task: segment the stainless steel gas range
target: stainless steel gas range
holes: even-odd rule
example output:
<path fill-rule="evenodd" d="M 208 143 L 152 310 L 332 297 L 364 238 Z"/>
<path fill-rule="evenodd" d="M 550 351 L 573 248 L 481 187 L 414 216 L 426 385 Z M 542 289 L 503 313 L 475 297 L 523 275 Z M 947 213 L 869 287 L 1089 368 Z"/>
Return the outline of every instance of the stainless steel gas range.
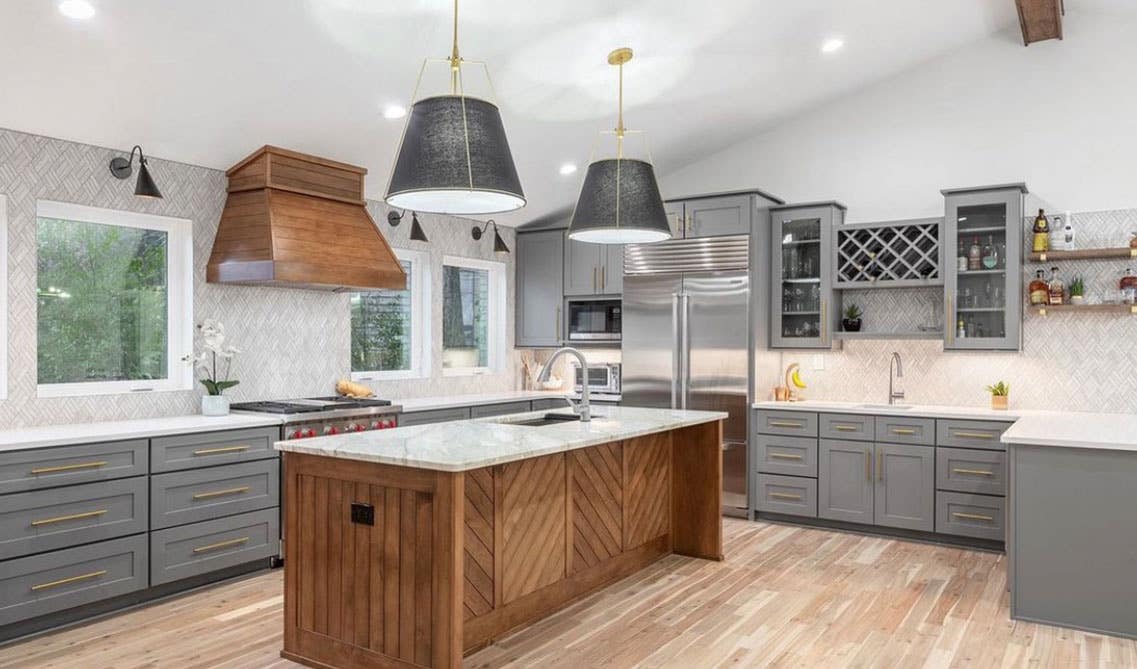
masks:
<path fill-rule="evenodd" d="M 281 440 L 294 439 L 394 428 L 398 426 L 398 415 L 402 410 L 401 406 L 393 405 L 389 400 L 334 396 L 312 398 L 238 403 L 231 405 L 231 410 L 237 412 L 281 415 L 283 422 Z"/>

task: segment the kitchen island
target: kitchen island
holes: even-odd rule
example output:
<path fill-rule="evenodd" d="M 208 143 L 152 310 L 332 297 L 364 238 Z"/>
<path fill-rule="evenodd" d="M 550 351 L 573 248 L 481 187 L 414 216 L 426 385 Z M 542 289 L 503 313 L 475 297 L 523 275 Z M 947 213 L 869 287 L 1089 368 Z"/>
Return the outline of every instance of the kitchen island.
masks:
<path fill-rule="evenodd" d="M 283 657 L 315 667 L 459 667 L 463 656 L 671 553 L 713 560 L 722 560 L 721 473 L 722 413 L 606 406 L 592 421 L 524 425 L 544 412 L 277 443 L 285 464 L 285 609 Z"/>

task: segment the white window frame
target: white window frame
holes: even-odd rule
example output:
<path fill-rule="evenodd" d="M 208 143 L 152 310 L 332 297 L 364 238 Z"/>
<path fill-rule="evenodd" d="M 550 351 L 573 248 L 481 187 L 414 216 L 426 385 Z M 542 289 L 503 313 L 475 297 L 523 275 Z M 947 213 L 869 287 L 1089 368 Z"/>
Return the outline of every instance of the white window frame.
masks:
<path fill-rule="evenodd" d="M 506 354 L 506 313 L 507 292 L 505 263 L 455 256 L 443 256 L 443 278 L 446 266 L 451 266 L 489 271 L 488 338 L 488 365 L 478 367 L 442 368 L 442 376 L 447 377 L 482 375 L 495 373 L 503 367 Z M 443 286 L 442 302 L 445 298 L 445 287 Z M 445 326 L 440 323 L 440 333 L 444 335 L 441 329 Z"/>
<path fill-rule="evenodd" d="M 193 359 L 193 309 L 192 221 L 185 219 L 98 208 L 75 204 L 42 200 L 37 202 L 37 227 L 39 218 L 49 218 L 166 232 L 168 241 L 167 256 L 167 378 L 158 380 L 76 382 L 46 384 L 37 384 L 37 396 L 43 398 L 193 390 L 193 366 L 187 363 Z"/>
<path fill-rule="evenodd" d="M 430 320 L 426 315 L 431 303 L 431 287 L 430 258 L 426 252 L 403 249 L 394 249 L 396 257 L 411 264 L 410 282 L 411 286 L 411 364 L 408 370 L 353 371 L 350 378 L 354 381 L 375 381 L 426 378 L 430 376 L 431 364 L 431 335 Z"/>
<path fill-rule="evenodd" d="M 8 351 L 8 329 L 7 316 L 8 272 L 7 259 L 8 255 L 7 240 L 7 197 L 0 193 L 0 343 L 0 385 L 0 400 L 7 399 L 8 375 L 7 371 Z"/>

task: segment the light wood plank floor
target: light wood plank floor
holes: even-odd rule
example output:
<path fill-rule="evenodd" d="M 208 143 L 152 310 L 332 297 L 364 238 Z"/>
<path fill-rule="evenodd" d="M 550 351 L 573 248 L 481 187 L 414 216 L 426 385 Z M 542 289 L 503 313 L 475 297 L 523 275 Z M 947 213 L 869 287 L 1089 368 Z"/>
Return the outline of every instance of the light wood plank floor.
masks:
<path fill-rule="evenodd" d="M 467 658 L 466 667 L 563 667 L 567 668 L 815 666 L 819 667 L 1092 666 L 1137 667 L 1137 641 L 1008 620 L 1005 562 L 1001 555 L 834 532 L 727 519 L 725 523 L 726 562 L 714 563 L 673 556 Z M 281 643 L 282 571 L 275 571 L 1 648 L 0 667 L 116 668 L 295 668 L 277 656 Z"/>

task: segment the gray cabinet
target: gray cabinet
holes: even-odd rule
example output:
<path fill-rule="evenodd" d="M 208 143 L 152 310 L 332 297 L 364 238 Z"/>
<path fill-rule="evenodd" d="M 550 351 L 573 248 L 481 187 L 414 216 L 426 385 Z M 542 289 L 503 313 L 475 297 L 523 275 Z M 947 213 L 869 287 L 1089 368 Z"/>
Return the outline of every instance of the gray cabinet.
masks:
<path fill-rule="evenodd" d="M 563 322 L 562 305 L 564 292 L 564 236 L 561 230 L 539 232 L 517 234 L 516 285 L 516 345 L 520 347 L 553 347 L 559 345 L 563 336 L 562 327 Z"/>
<path fill-rule="evenodd" d="M 564 296 L 601 295 L 612 295 L 622 293 L 623 258 L 624 247 L 620 245 L 607 245 L 569 240 L 566 235 L 564 242 Z"/>
<path fill-rule="evenodd" d="M 945 273 L 945 350 L 1020 350 L 1022 315 L 1022 264 L 1025 184 L 943 191 L 945 199 Z M 974 247 L 979 260 L 967 262 L 967 269 L 959 269 L 959 256 L 970 257 Z"/>
<path fill-rule="evenodd" d="M 278 461 L 274 459 L 151 476 L 150 481 L 151 529 L 158 529 L 278 506 L 280 498 Z"/>
<path fill-rule="evenodd" d="M 430 410 L 405 413 L 399 416 L 398 423 L 400 427 L 431 424 L 471 419 L 470 407 L 458 407 L 456 408 Z"/>
<path fill-rule="evenodd" d="M 876 525 L 929 532 L 933 531 L 935 522 L 935 451 L 932 447 L 901 444 L 882 444 L 874 444 L 876 464 L 876 476 L 874 495 L 874 521 Z"/>
<path fill-rule="evenodd" d="M 0 494 L 18 492 L 143 475 L 148 472 L 149 454 L 148 440 L 144 439 L 13 451 L 0 453 Z"/>
<path fill-rule="evenodd" d="M 199 433 L 155 438 L 151 440 L 151 471 L 156 472 L 174 471 L 279 457 L 272 445 L 280 438 L 280 428 L 269 427 Z"/>
<path fill-rule="evenodd" d="M 832 346 L 833 334 L 840 315 L 836 306 L 831 259 L 834 227 L 843 221 L 844 207 L 836 203 L 771 208 L 772 236 L 774 247 L 771 260 L 770 349 L 826 349 Z"/>
<path fill-rule="evenodd" d="M 818 516 L 825 519 L 866 524 L 874 524 L 874 477 L 873 444 L 863 442 L 823 439 L 819 443 L 818 474 Z"/>
<path fill-rule="evenodd" d="M 150 585 L 158 585 L 258 560 L 265 560 L 277 554 L 279 536 L 279 514 L 274 508 L 231 516 L 153 532 L 150 536 Z"/>
<path fill-rule="evenodd" d="M 750 233 L 754 207 L 754 194 L 727 194 L 723 195 L 669 201 L 665 203 L 665 211 L 673 225 L 672 229 L 674 238 L 691 238 L 746 234 Z"/>
<path fill-rule="evenodd" d="M 817 503 L 817 480 L 812 478 L 763 474 L 758 474 L 755 479 L 755 491 L 756 507 L 759 511 L 807 517 L 816 517 L 818 508 Z"/>
<path fill-rule="evenodd" d="M 483 405 L 476 405 L 470 408 L 471 418 L 489 417 L 521 413 L 525 413 L 531 411 L 531 405 L 529 401 L 514 402 Z"/>

